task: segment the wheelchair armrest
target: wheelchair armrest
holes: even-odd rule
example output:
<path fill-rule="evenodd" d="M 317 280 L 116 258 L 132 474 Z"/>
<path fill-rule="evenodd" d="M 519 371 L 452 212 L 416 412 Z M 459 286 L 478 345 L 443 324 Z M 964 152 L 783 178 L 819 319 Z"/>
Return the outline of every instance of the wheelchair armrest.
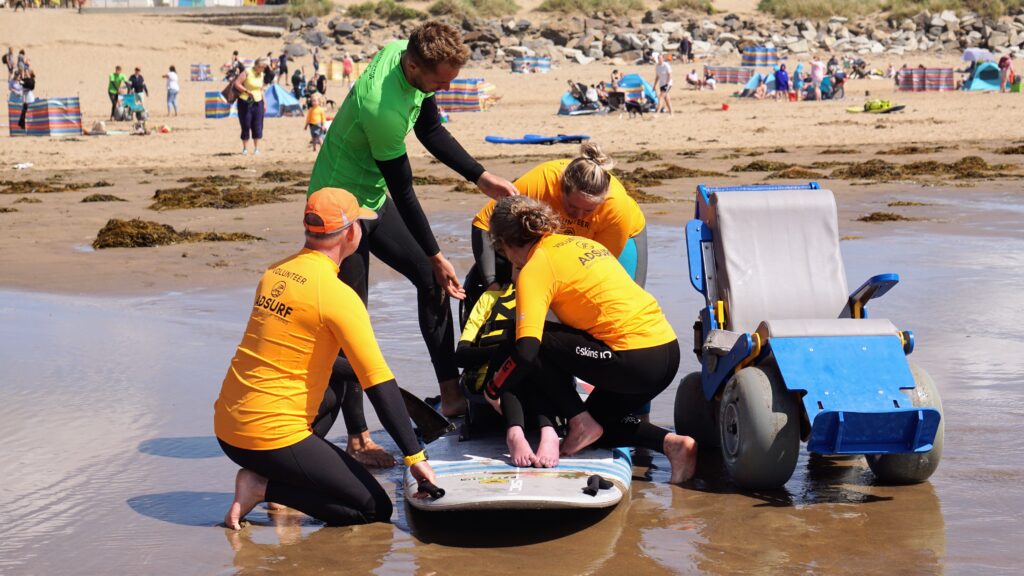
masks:
<path fill-rule="evenodd" d="M 869 279 L 850 295 L 848 304 L 851 316 L 854 318 L 861 318 L 865 316 L 864 311 L 864 307 L 867 302 L 872 299 L 883 295 L 899 282 L 899 278 L 898 274 L 892 273 L 875 275 Z"/>

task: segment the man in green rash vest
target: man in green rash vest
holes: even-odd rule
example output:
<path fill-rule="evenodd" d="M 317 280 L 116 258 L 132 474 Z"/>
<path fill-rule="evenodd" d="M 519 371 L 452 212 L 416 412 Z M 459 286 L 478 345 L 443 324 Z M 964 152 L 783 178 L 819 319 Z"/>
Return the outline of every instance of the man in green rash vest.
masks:
<path fill-rule="evenodd" d="M 518 194 L 511 182 L 486 171 L 443 127 L 433 92 L 447 89 L 468 60 L 469 51 L 455 27 L 431 20 L 414 29 L 408 40 L 394 41 L 380 50 L 357 80 L 329 129 L 312 171 L 308 194 L 328 186 L 346 189 L 358 199 L 361 206 L 376 211 L 379 219 L 360 223 L 365 233 L 356 253 L 342 263 L 338 276 L 367 303 L 369 257 L 371 253 L 412 282 L 417 290 L 419 326 L 439 383 L 443 413 L 447 416 L 460 415 L 466 408 L 457 380 L 458 372 L 454 358 L 455 339 L 449 297 L 463 299 L 466 294 L 452 265 L 441 252 L 413 189 L 413 176 L 404 140 L 411 130 L 430 153 L 493 199 Z M 394 458 L 371 440 L 365 422 L 361 389 L 355 385 L 345 397 L 342 409 L 348 432 L 348 452 L 368 466 L 393 466 Z"/>

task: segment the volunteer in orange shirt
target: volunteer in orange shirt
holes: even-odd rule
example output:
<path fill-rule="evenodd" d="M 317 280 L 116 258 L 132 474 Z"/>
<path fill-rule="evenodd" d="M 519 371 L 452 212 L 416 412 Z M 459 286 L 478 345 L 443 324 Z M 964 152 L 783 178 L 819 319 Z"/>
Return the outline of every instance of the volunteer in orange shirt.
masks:
<path fill-rule="evenodd" d="M 546 435 L 542 429 L 540 445 L 535 455 L 522 434 L 521 396 L 534 400 L 538 386 L 562 415 L 569 418 L 569 432 L 561 446 L 561 454 L 573 454 L 599 440 L 608 445 L 642 447 L 664 453 L 672 464 L 671 481 L 676 484 L 692 477 L 696 459 L 696 441 L 640 420 L 631 414 L 667 388 L 677 373 L 680 357 L 678 339 L 654 298 L 632 280 L 607 247 L 587 238 L 556 233 L 562 226 L 551 206 L 520 195 L 499 200 L 490 219 L 490 234 L 494 243 L 520 271 L 516 287 L 516 339 L 514 351 L 485 386 L 486 395 L 506 416 L 508 444 L 513 460 L 528 458 L 536 465 L 549 466 L 558 445 L 552 428 Z M 587 381 L 596 387 L 584 403 L 574 389 L 573 375 Z M 562 323 L 545 321 L 550 308 Z"/>
<path fill-rule="evenodd" d="M 617 258 L 640 286 L 645 286 L 647 267 L 647 242 L 645 218 L 639 206 L 626 192 L 621 182 L 609 173 L 613 163 L 595 143 L 582 144 L 579 158 L 544 162 L 513 182 L 520 194 L 538 200 L 552 207 L 561 220 L 564 234 L 576 235 L 595 240 L 607 248 Z M 491 200 L 473 219 L 471 236 L 474 255 L 483 286 L 493 289 L 510 281 L 510 268 L 506 260 L 495 253 L 486 237 L 495 202 Z"/>
<path fill-rule="evenodd" d="M 434 482 L 434 474 L 415 435 L 396 382 L 378 347 L 366 308 L 354 291 L 336 278 L 340 262 L 357 250 L 363 232 L 356 220 L 377 218 L 375 212 L 361 207 L 351 194 L 338 188 L 323 188 L 308 197 L 304 218 L 306 246 L 296 254 L 267 268 L 259 284 L 248 324 L 214 405 L 214 431 L 225 454 L 242 468 L 236 476 L 234 501 L 225 517 L 226 526 L 238 530 L 244 516 L 262 501 L 290 506 L 334 526 L 390 520 L 392 501 L 374 477 L 344 450 L 324 439 L 339 411 L 348 383 L 337 375 L 346 373 L 365 390 L 386 430 L 391 434 L 419 482 Z"/>

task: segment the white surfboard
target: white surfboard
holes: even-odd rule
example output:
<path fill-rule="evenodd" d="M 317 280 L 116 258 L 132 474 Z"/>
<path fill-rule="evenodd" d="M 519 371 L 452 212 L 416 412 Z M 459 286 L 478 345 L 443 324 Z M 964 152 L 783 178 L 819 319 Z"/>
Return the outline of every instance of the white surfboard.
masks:
<path fill-rule="evenodd" d="M 406 500 L 416 509 L 427 511 L 462 511 L 469 510 L 605 508 L 614 506 L 629 492 L 632 476 L 632 466 L 629 448 L 605 449 L 593 448 L 582 451 L 573 457 L 562 458 L 556 468 L 522 468 L 511 465 L 506 444 L 502 437 L 482 438 L 460 442 L 457 435 L 448 435 L 430 444 L 427 449 L 430 463 L 436 474 L 436 484 L 447 493 L 437 500 L 412 498 L 418 485 L 407 469 L 404 477 Z M 583 493 L 589 478 L 596 474 L 611 482 L 613 487 L 600 490 L 593 496 Z"/>

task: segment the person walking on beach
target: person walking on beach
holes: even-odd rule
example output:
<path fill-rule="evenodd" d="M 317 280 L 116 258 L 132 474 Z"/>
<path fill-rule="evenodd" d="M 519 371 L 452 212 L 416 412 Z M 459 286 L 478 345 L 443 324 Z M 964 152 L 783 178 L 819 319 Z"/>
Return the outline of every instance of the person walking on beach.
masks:
<path fill-rule="evenodd" d="M 26 126 L 26 118 L 29 105 L 35 102 L 34 90 L 36 85 L 35 78 L 35 72 L 31 70 L 27 70 L 21 77 L 21 86 L 22 108 L 18 123 L 19 127 L 24 130 Z"/>
<path fill-rule="evenodd" d="M 333 526 L 389 521 L 394 507 L 386 491 L 362 465 L 325 438 L 338 414 L 349 383 L 366 391 L 382 424 L 396 442 L 416 480 L 434 482 L 436 477 L 414 432 L 398 386 L 378 346 L 366 308 L 353 290 L 337 279 L 339 265 L 357 251 L 363 232 L 358 221 L 378 218 L 372 210 L 360 207 L 355 197 L 340 188 L 322 188 L 307 199 L 304 215 L 305 243 L 301 251 L 268 267 L 257 287 L 249 321 L 214 404 L 214 431 L 223 452 L 241 468 L 236 475 L 234 499 L 223 520 L 227 528 L 241 530 L 241 521 L 259 502 L 270 502 L 271 511 L 286 505 Z"/>
<path fill-rule="evenodd" d="M 237 50 L 232 52 L 232 58 L 224 81 L 230 81 L 237 77 L 246 68 L 239 58 L 239 53 Z"/>
<path fill-rule="evenodd" d="M 136 95 L 140 102 L 143 100 L 143 95 L 148 98 L 148 87 L 145 82 L 145 80 L 141 73 L 141 69 L 136 67 L 133 74 L 128 78 L 129 93 Z"/>
<path fill-rule="evenodd" d="M 288 55 L 283 50 L 278 59 L 277 76 L 280 83 L 287 86 L 289 81 L 288 74 Z"/>
<path fill-rule="evenodd" d="M 305 128 L 310 131 L 312 151 L 316 152 L 319 146 L 323 143 L 324 127 L 326 121 L 326 117 L 322 107 L 322 97 L 318 95 L 314 95 L 311 99 L 311 104 L 307 113 Z"/>
<path fill-rule="evenodd" d="M 24 75 L 29 68 L 28 60 L 24 49 L 20 49 L 18 53 L 17 60 L 17 68 Z"/>
<path fill-rule="evenodd" d="M 8 79 L 9 81 L 14 74 L 15 68 L 15 56 L 13 48 L 9 47 L 7 52 L 3 56 L 3 63 L 7 69 L 8 75 Z"/>
<path fill-rule="evenodd" d="M 664 54 L 658 52 L 656 56 L 655 77 L 654 86 L 658 87 L 658 107 L 655 113 L 660 113 L 665 110 L 671 115 L 673 114 L 669 93 L 672 87 L 672 72 L 670 64 L 666 60 Z"/>
<path fill-rule="evenodd" d="M 117 65 L 114 72 L 108 76 L 108 93 L 111 103 L 110 120 L 114 121 L 120 91 L 122 87 L 128 80 L 122 72 L 122 67 Z"/>
<path fill-rule="evenodd" d="M 241 138 L 243 146 L 241 155 L 247 155 L 250 137 L 253 142 L 253 155 L 260 155 L 259 145 L 262 139 L 265 113 L 265 103 L 263 90 L 265 77 L 264 72 L 271 65 L 267 58 L 261 58 L 256 61 L 251 69 L 247 69 L 240 73 L 233 81 L 239 96 L 237 103 L 237 110 L 241 131 Z"/>
<path fill-rule="evenodd" d="M 518 193 L 512 183 L 487 171 L 444 129 L 433 92 L 447 89 L 469 59 L 469 51 L 456 27 L 430 20 L 413 30 L 408 40 L 393 41 L 379 51 L 345 99 L 317 157 L 308 186 L 309 194 L 325 187 L 341 187 L 355 194 L 362 206 L 377 211 L 379 219 L 363 224 L 365 235 L 355 255 L 343 262 L 338 276 L 367 302 L 369 257 L 371 253 L 404 276 L 416 287 L 419 325 L 439 383 L 442 413 L 448 416 L 461 415 L 465 409 L 454 358 L 454 329 L 448 297 L 463 298 L 465 293 L 454 268 L 441 251 L 413 188 L 413 175 L 404 139 L 411 130 L 429 153 L 494 199 Z M 362 394 L 356 389 L 346 399 L 343 410 L 349 435 L 348 450 L 356 457 L 375 465 L 389 465 L 394 460 L 370 439 L 362 411 Z"/>
<path fill-rule="evenodd" d="M 354 68 L 354 63 L 349 53 L 345 51 L 342 59 L 343 83 L 346 90 L 350 90 L 352 85 L 352 75 Z"/>
<path fill-rule="evenodd" d="M 316 46 L 315 48 L 314 46 L 312 56 L 312 62 L 314 74 L 315 77 L 317 75 L 320 67 L 319 50 Z"/>
<path fill-rule="evenodd" d="M 824 79 L 826 70 L 826 65 L 822 62 L 817 54 L 815 54 L 810 63 L 810 79 L 812 83 L 813 92 L 814 96 L 814 100 L 820 101 L 822 98 L 821 84 Z"/>
<path fill-rule="evenodd" d="M 174 65 L 170 65 L 168 73 L 162 76 L 166 79 L 167 101 L 167 113 L 169 117 L 173 108 L 174 117 L 178 115 L 177 97 L 180 90 L 179 79 Z"/>

